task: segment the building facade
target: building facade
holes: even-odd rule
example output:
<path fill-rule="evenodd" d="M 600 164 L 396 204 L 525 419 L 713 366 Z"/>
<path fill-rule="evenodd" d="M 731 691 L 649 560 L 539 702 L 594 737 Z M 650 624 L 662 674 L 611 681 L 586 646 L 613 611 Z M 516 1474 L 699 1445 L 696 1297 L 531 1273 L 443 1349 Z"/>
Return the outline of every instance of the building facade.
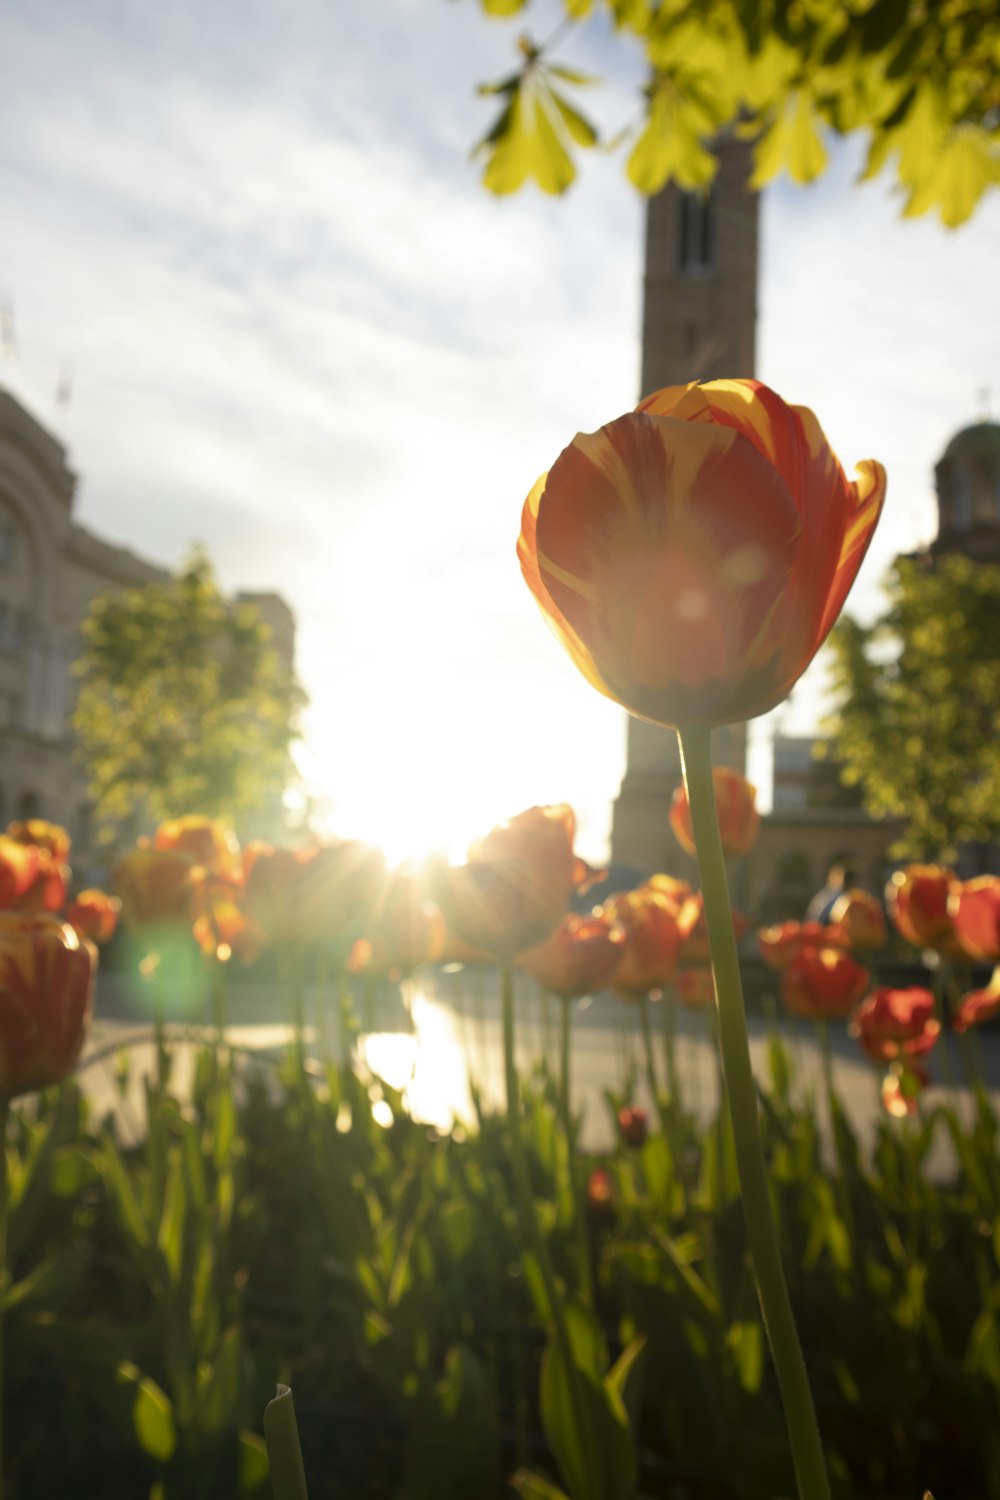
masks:
<path fill-rule="evenodd" d="M 64 447 L 8 392 L 0 390 L 0 828 L 15 818 L 42 817 L 64 824 L 73 836 L 78 874 L 95 855 L 84 775 L 74 760 L 70 721 L 75 694 L 73 665 L 81 650 L 81 625 L 93 601 L 103 593 L 168 581 L 169 571 L 94 535 L 73 518 L 76 478 L 68 463 Z M 290 667 L 294 653 L 295 624 L 291 611 L 279 595 L 246 593 L 236 597 L 257 606 L 270 626 L 275 647 Z"/>

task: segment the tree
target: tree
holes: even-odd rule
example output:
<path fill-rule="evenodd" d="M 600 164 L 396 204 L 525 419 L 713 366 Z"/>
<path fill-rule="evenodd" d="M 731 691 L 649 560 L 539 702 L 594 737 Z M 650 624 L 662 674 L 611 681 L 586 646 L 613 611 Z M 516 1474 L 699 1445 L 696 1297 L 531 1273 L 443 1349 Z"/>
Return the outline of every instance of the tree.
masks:
<path fill-rule="evenodd" d="M 1000 841 L 1000 567 L 975 563 L 960 555 L 944 555 L 933 562 L 901 556 L 891 569 L 887 583 L 888 611 L 868 628 L 844 616 L 831 636 L 837 709 L 825 727 L 832 735 L 832 750 L 843 762 L 845 782 L 860 784 L 868 812 L 904 819 L 905 829 L 897 851 L 910 857 L 953 856 L 958 843 L 975 840 Z"/>
<path fill-rule="evenodd" d="M 103 596 L 95 601 L 83 625 L 84 649 L 76 668 L 81 681 L 72 721 L 97 820 L 107 827 L 137 816 L 159 821 L 186 813 L 235 818 L 275 807 L 293 772 L 290 749 L 304 696 L 271 644 L 271 631 L 253 606 L 227 601 L 219 590 L 207 557 L 196 552 L 178 576 L 167 582 Z"/>
<path fill-rule="evenodd" d="M 531 178 L 546 192 L 561 193 L 575 180 L 577 151 L 607 144 L 569 92 L 599 81 L 560 64 L 551 54 L 570 28 L 582 22 L 612 24 L 619 36 L 640 50 L 650 71 L 639 120 L 609 144 L 628 142 L 627 175 L 644 194 L 656 192 L 673 178 L 682 188 L 705 191 L 716 173 L 711 138 L 729 126 L 756 140 L 754 183 L 759 186 L 785 170 L 801 184 L 820 176 L 827 161 L 823 129 L 843 135 L 861 129 L 871 133 L 865 176 L 875 175 L 891 157 L 905 200 L 904 213 L 915 216 L 936 208 L 948 226 L 964 222 L 987 187 L 1000 183 L 1000 0 L 561 0 L 562 20 L 546 44 L 519 37 L 519 65 L 508 77 L 479 89 L 502 100 L 500 112 L 475 150 L 484 158 L 484 184 L 496 194 L 516 191 Z M 479 0 L 489 16 L 509 17 L 527 11 L 531 0 Z"/>

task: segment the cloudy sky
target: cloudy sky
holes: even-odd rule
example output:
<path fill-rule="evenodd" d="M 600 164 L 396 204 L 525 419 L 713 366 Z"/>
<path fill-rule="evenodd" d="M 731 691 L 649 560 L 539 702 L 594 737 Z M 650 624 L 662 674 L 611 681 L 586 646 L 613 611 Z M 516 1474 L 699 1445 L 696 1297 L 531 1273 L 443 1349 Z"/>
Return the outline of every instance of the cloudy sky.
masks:
<path fill-rule="evenodd" d="M 573 676 L 523 587 L 513 554 L 523 496 L 577 429 L 592 429 L 631 406 L 638 394 L 642 210 L 616 159 L 595 159 L 565 199 L 487 197 L 468 154 L 491 115 L 473 85 L 508 71 L 516 29 L 484 20 L 472 0 L 309 0 L 151 6 L 136 0 L 7 0 L 0 21 L 4 84 L 0 97 L 0 304 L 13 314 L 18 356 L 0 364 L 0 379 L 65 441 L 81 479 L 77 516 L 98 533 L 173 566 L 195 539 L 207 544 L 226 588 L 278 588 L 299 618 L 298 671 L 311 698 L 300 762 L 336 830 L 378 838 L 397 856 L 439 842 L 455 852 L 478 830 L 534 801 L 571 800 L 579 811 L 583 852 L 601 858 L 624 759 L 624 716 Z M 878 455 L 891 472 L 888 513 L 854 596 L 857 609 L 872 613 L 887 562 L 934 533 L 932 466 L 951 434 L 981 413 L 985 386 L 1000 412 L 1000 194 L 955 234 L 930 221 L 902 221 L 888 181 L 855 188 L 861 144 L 836 148 L 828 177 L 807 191 L 779 182 L 764 195 L 759 375 L 787 397 L 814 407 L 846 465 Z M 590 109 L 611 130 L 635 114 L 639 63 L 596 30 L 570 40 L 566 59 L 613 72 Z M 784 727 L 808 728 L 821 695 L 814 674 L 783 713 Z M 62 371 L 71 373 L 70 404 L 55 405 Z"/>

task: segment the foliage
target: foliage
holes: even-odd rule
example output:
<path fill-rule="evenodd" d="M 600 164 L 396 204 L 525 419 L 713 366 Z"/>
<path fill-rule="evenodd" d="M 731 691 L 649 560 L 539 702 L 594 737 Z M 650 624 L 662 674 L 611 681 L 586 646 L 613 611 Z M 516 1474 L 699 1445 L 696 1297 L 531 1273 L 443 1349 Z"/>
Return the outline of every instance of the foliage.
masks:
<path fill-rule="evenodd" d="M 539 1500 L 584 1500 L 591 1490 L 534 1254 L 518 1232 L 506 1127 L 475 1094 L 477 1115 L 467 1128 L 434 1132 L 412 1119 L 396 1090 L 346 1061 L 315 1066 L 309 1082 L 298 1058 L 241 1066 L 203 1047 L 183 1106 L 157 1078 L 148 1079 L 141 1108 L 123 1072 L 119 1124 L 93 1118 L 72 1084 L 17 1110 L 9 1148 L 11 1281 L 4 1301 L 10 1493 L 231 1498 L 267 1493 L 258 1428 L 277 1378 L 293 1386 L 313 1499 L 500 1500 L 514 1471 L 519 1494 Z M 772 1038 L 769 1085 L 761 1082 L 762 1123 L 783 1253 L 834 1472 L 836 1498 L 919 1495 L 927 1485 L 955 1500 L 1000 1498 L 1000 1195 L 996 1124 L 981 1092 L 971 1122 L 943 1104 L 907 1125 L 884 1121 L 870 1150 L 862 1150 L 836 1100 L 837 1168 L 823 1149 L 815 1101 L 797 1090 L 790 1048 Z M 578 1160 L 608 1170 L 612 1197 L 588 1218 L 593 1293 L 581 1284 L 567 1143 L 557 1122 L 555 1081 L 542 1063 L 523 1082 L 521 1128 L 544 1233 L 563 1288 L 574 1357 L 585 1380 L 603 1495 L 662 1497 L 677 1492 L 739 1500 L 792 1492 L 787 1443 L 746 1254 L 728 1112 L 700 1127 L 676 1095 L 642 1147 Z M 961 1166 L 952 1180 L 930 1176 L 927 1165 L 943 1137 Z M 608 1095 L 612 1122 L 632 1089 Z"/>
<path fill-rule="evenodd" d="M 612 0 L 561 0 L 564 20 L 548 45 L 520 38 L 521 65 L 509 77 L 480 89 L 503 100 L 501 112 L 476 149 L 485 158 L 484 183 L 495 193 L 513 192 L 533 178 L 546 193 L 564 192 L 576 175 L 576 150 L 609 144 L 565 92 L 567 88 L 596 82 L 548 59 L 554 41 L 576 22 L 610 25 L 640 51 L 650 70 L 640 121 L 610 144 L 628 141 L 627 175 L 643 193 L 654 193 L 672 179 L 683 188 L 705 191 L 717 168 L 709 146 L 713 137 L 729 127 L 756 141 L 754 180 L 760 186 L 785 170 L 798 183 L 819 177 L 827 161 L 824 133 L 869 132 L 866 177 L 893 161 L 907 216 L 935 209 L 950 227 L 967 220 L 986 188 L 1000 183 L 1000 7 L 995 0 L 941 0 L 933 5 L 909 0 Z M 527 9 L 531 0 L 480 0 L 489 16 L 510 17 Z"/>
<path fill-rule="evenodd" d="M 106 595 L 96 600 L 83 626 L 84 648 L 76 669 L 82 681 L 72 720 L 98 821 L 123 824 L 135 815 L 158 822 L 189 811 L 232 818 L 239 812 L 255 812 L 279 799 L 292 771 L 289 751 L 303 694 L 271 645 L 269 629 L 253 605 L 227 602 L 219 590 L 206 556 L 196 553 L 177 577 L 168 582 Z"/>
<path fill-rule="evenodd" d="M 917 558 L 899 558 L 888 575 L 888 611 L 870 627 L 844 616 L 832 632 L 834 688 L 840 704 L 827 726 L 846 781 L 860 785 L 869 813 L 902 819 L 906 829 L 895 851 L 905 856 L 951 856 L 958 844 L 968 840 L 996 841 L 1000 836 L 1000 568 L 945 554 L 930 565 Z"/>

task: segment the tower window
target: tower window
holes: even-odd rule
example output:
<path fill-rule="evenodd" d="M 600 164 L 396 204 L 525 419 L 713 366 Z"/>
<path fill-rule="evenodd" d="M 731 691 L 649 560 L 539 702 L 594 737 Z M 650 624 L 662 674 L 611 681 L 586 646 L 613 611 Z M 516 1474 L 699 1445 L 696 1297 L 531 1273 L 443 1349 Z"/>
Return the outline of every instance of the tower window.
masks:
<path fill-rule="evenodd" d="M 715 237 L 715 194 L 711 189 L 704 195 L 681 191 L 679 195 L 678 267 L 681 272 L 690 273 L 710 269 L 714 263 Z"/>

